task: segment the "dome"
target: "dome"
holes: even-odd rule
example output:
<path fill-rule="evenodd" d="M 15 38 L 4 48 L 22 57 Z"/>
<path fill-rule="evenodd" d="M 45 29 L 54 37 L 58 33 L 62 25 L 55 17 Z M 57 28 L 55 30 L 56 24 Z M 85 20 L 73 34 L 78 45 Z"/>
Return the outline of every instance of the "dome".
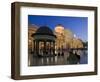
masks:
<path fill-rule="evenodd" d="M 49 27 L 45 26 L 41 26 L 38 30 L 37 28 L 36 34 L 48 34 L 53 35 L 53 33 L 51 29 Z"/>
<path fill-rule="evenodd" d="M 53 32 L 49 27 L 45 26 L 41 26 L 41 27 L 37 29 L 36 33 L 32 35 L 46 35 L 55 36 L 56 37 L 53 33 Z"/>
<path fill-rule="evenodd" d="M 32 34 L 32 37 L 36 40 L 44 40 L 55 41 L 56 35 L 53 34 L 53 32 L 49 27 L 45 26 L 40 26 L 42 27 L 38 28 L 36 32 Z"/>

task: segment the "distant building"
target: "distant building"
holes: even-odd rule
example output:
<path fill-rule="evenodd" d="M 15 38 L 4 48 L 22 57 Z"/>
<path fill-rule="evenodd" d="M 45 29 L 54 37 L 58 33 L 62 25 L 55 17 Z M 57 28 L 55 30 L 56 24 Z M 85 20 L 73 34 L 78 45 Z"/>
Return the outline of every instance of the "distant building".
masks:
<path fill-rule="evenodd" d="M 38 28 L 38 26 L 34 25 L 29 25 L 28 28 L 28 48 L 31 52 L 32 51 L 32 47 L 33 41 L 32 34 L 36 32 Z"/>
<path fill-rule="evenodd" d="M 71 45 L 71 48 L 83 48 L 83 44 L 81 40 L 76 38 L 73 38 Z"/>
<path fill-rule="evenodd" d="M 65 41 L 64 28 L 61 24 L 58 24 L 55 28 L 55 30 L 54 31 L 57 38 L 56 41 L 56 49 L 61 49 L 64 45 Z"/>
<path fill-rule="evenodd" d="M 55 30 L 54 30 L 56 37 L 57 35 L 56 44 L 56 49 L 63 49 L 76 48 L 83 48 L 83 44 L 81 40 L 74 36 L 74 35 L 69 29 L 65 29 L 63 25 L 59 24 L 55 27 Z"/>

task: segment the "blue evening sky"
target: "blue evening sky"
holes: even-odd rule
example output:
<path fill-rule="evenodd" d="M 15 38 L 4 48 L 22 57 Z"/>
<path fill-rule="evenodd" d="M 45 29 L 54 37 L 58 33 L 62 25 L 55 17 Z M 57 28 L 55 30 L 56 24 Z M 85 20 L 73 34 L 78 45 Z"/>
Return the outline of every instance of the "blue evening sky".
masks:
<path fill-rule="evenodd" d="M 64 17 L 60 16 L 49 16 L 35 15 L 28 15 L 28 24 L 34 24 L 38 26 L 38 27 L 46 25 L 47 26 L 53 30 L 54 30 L 55 26 L 59 24 L 63 25 L 65 29 L 68 29 L 73 32 L 73 34 L 77 35 L 76 36 L 84 41 L 87 41 L 88 34 L 87 36 L 88 32 L 87 34 L 88 30 L 87 31 L 88 27 L 88 18 L 86 17 L 76 17 L 62 16 Z"/>

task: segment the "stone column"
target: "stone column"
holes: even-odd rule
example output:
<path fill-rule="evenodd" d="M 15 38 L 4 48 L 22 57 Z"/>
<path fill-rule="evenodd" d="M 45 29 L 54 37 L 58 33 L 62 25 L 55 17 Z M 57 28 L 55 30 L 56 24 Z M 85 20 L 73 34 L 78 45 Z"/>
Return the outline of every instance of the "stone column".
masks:
<path fill-rule="evenodd" d="M 50 42 L 50 47 L 49 52 L 51 56 L 51 40 Z"/>
<path fill-rule="evenodd" d="M 37 41 L 37 55 L 39 55 L 39 41 Z"/>
<path fill-rule="evenodd" d="M 55 42 L 53 42 L 53 55 L 55 55 Z"/>
<path fill-rule="evenodd" d="M 43 54 L 46 55 L 46 41 L 44 41 L 44 49 L 43 52 L 44 50 Z"/>
<path fill-rule="evenodd" d="M 33 49 L 34 54 L 35 52 L 35 40 L 33 40 L 33 45 L 31 46 L 34 46 Z"/>
<path fill-rule="evenodd" d="M 35 46 L 35 40 L 33 40 L 33 46 L 32 44 L 33 48 L 33 53 L 35 54 L 36 53 Z"/>
<path fill-rule="evenodd" d="M 33 39 L 32 41 L 31 51 L 32 53 L 34 49 L 33 48 Z"/>
<path fill-rule="evenodd" d="M 35 50 L 37 56 L 37 41 L 35 41 Z"/>
<path fill-rule="evenodd" d="M 36 49 L 35 47 L 36 51 L 36 55 L 38 55 L 38 41 L 36 39 Z"/>

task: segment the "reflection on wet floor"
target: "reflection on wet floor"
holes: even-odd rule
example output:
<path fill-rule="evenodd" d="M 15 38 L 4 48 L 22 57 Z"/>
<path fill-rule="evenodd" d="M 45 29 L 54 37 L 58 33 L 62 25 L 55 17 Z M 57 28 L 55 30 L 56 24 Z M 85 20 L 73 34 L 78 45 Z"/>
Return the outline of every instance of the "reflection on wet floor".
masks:
<path fill-rule="evenodd" d="M 55 55 L 57 56 L 55 56 L 49 57 L 51 56 L 47 57 L 43 57 L 33 56 L 33 54 L 29 54 L 28 61 L 28 65 L 31 66 L 41 66 L 54 65 L 65 65 L 78 64 L 87 64 L 88 62 L 87 50 L 83 51 L 81 51 L 80 55 L 75 54 L 67 52 L 66 53 L 65 51 L 63 56 L 60 55 L 60 56 Z"/>

